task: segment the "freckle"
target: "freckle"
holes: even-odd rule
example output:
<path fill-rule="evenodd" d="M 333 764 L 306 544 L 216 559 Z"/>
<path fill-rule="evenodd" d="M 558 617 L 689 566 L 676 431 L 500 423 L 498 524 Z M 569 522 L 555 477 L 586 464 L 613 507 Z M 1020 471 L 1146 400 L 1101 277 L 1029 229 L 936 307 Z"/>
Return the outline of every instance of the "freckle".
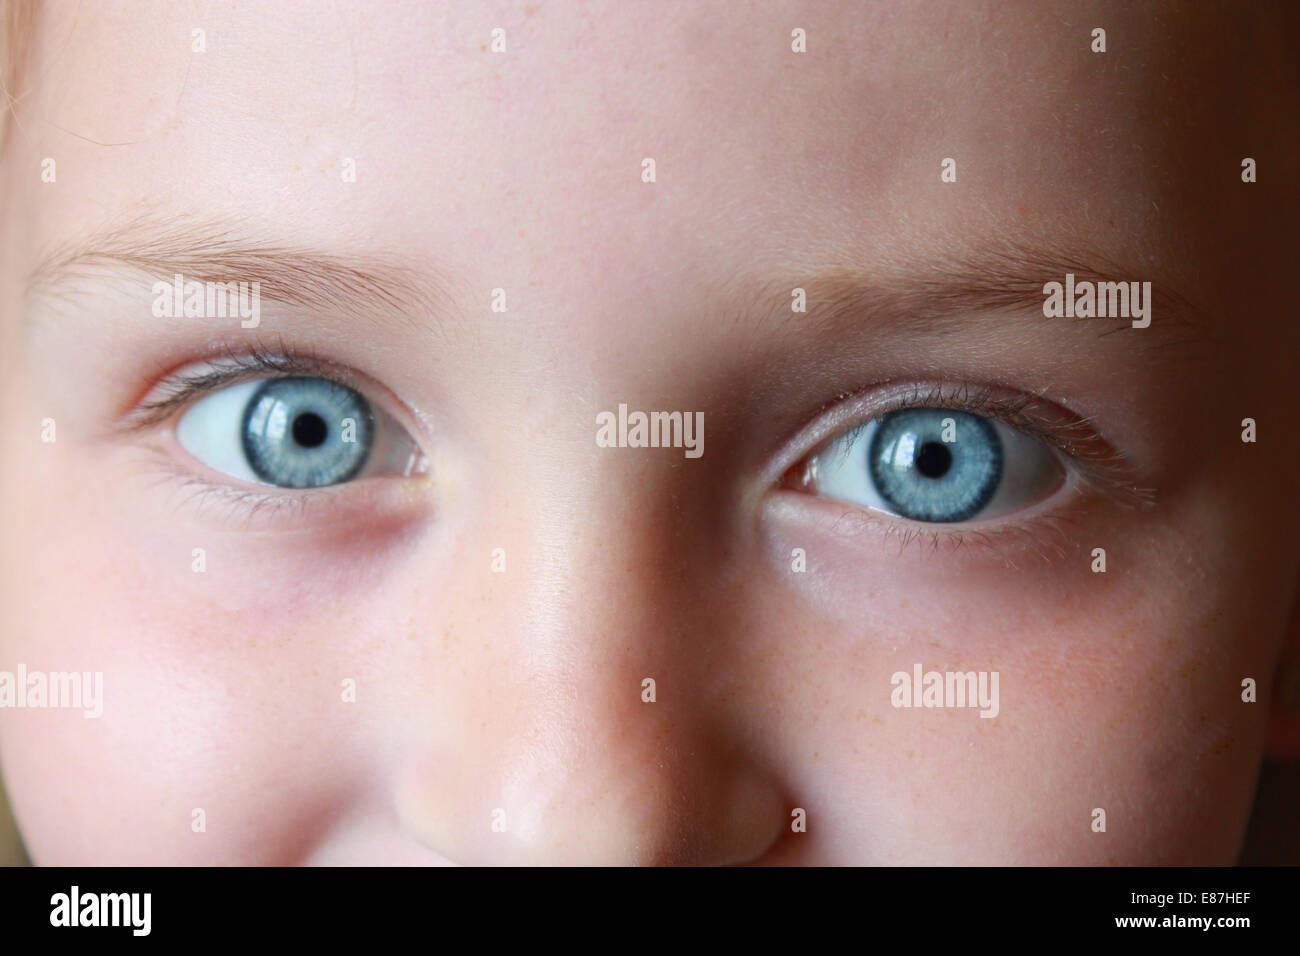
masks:
<path fill-rule="evenodd" d="M 872 720 L 872 725 L 883 725 L 883 719 L 879 716 L 875 716 Z"/>

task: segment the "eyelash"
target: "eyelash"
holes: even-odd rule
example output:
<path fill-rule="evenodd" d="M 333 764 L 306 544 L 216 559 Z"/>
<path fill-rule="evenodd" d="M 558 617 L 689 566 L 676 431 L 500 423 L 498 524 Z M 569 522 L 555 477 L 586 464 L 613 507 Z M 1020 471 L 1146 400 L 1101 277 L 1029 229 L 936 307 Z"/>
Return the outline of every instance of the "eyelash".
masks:
<path fill-rule="evenodd" d="M 337 486 L 318 489 L 284 489 L 266 492 L 238 487 L 200 476 L 168 459 L 157 461 L 159 472 L 159 483 L 169 483 L 183 493 L 185 502 L 198 510 L 207 511 L 215 506 L 226 509 L 219 517 L 223 526 L 230 526 L 237 518 L 251 525 L 255 519 L 272 519 L 283 515 L 299 518 L 310 508 L 332 497 Z"/>
<path fill-rule="evenodd" d="M 1138 486 L 1127 458 L 1098 436 L 1089 418 L 1069 414 L 1064 418 L 1046 413 L 1044 400 L 1021 393 L 1013 395 L 988 386 L 936 384 L 897 392 L 852 426 L 828 434 L 784 473 L 777 487 L 802 491 L 798 482 L 807 462 L 834 441 L 859 434 L 870 422 L 892 412 L 925 408 L 948 408 L 1000 421 L 1040 440 L 1066 457 L 1071 470 L 1086 486 L 1125 507 L 1146 509 L 1154 506 L 1154 489 Z M 214 369 L 191 375 L 173 375 L 162 380 L 150 392 L 163 394 L 138 406 L 123 423 L 126 430 L 142 430 L 166 420 L 198 396 L 255 378 L 297 375 L 321 377 L 349 384 L 351 377 L 344 368 L 310 352 L 281 345 L 274 350 L 256 346 L 241 351 L 223 350 L 210 358 Z M 1077 516 L 1064 511 L 982 526 L 923 527 L 896 516 L 872 516 L 862 507 L 836 502 L 844 507 L 843 519 L 878 526 L 883 520 L 885 536 L 900 539 L 900 552 L 913 543 L 937 550 L 942 544 L 954 550 L 974 544 L 1005 555 L 1001 545 L 1016 539 L 1027 542 L 1039 557 L 1064 556 L 1065 526 Z M 193 498 L 201 507 L 217 502 L 250 521 L 262 512 L 288 510 L 298 515 L 313 503 L 336 496 L 338 488 L 264 492 L 213 482 L 169 462 L 166 477 L 195 490 Z M 830 408 L 854 400 L 851 393 L 822 408 L 817 419 Z"/>
<path fill-rule="evenodd" d="M 356 497 L 346 493 L 349 483 L 304 489 L 248 487 L 233 483 L 234 479 L 210 477 L 180 463 L 171 445 L 149 443 L 141 449 L 156 476 L 156 486 L 168 485 L 182 494 L 185 504 L 205 513 L 216 507 L 220 511 L 210 516 L 226 529 L 242 530 L 284 518 L 286 529 L 298 527 L 305 512 L 323 509 L 335 516 L 358 506 Z M 125 433 L 145 433 L 181 412 L 196 399 L 226 387 L 261 378 L 300 376 L 325 378 L 367 392 L 357 374 L 308 350 L 289 348 L 282 343 L 274 347 L 256 345 L 238 350 L 226 347 L 202 359 L 213 367 L 196 373 L 167 375 L 156 382 L 145 394 L 145 400 L 126 412 L 119 427 Z"/>
<path fill-rule="evenodd" d="M 214 367 L 211 371 L 186 375 L 171 375 L 159 382 L 149 394 L 162 390 L 162 396 L 139 405 L 127 418 L 124 427 L 132 431 L 147 428 L 165 420 L 197 396 L 260 377 L 308 376 L 325 378 L 348 385 L 351 378 L 342 367 L 319 358 L 314 353 L 282 347 L 274 351 L 257 347 L 240 351 L 224 350 L 209 358 Z"/>
<path fill-rule="evenodd" d="M 1089 489 L 1122 506 L 1145 510 L 1154 506 L 1156 490 L 1138 485 L 1129 459 L 1099 436 L 1090 419 L 1072 414 L 1037 397 L 1022 393 L 1012 394 L 987 386 L 937 384 L 912 387 L 876 404 L 854 424 L 830 432 L 783 473 L 779 488 L 806 493 L 803 478 L 808 462 L 838 440 L 855 437 L 873 421 L 896 411 L 941 407 L 997 420 L 1047 444 L 1066 458 L 1065 466 Z M 1065 556 L 1064 543 L 1068 541 L 1066 526 L 1076 523 L 1079 509 L 1039 513 L 1028 518 L 990 521 L 987 525 L 928 526 L 896 516 L 875 514 L 860 506 L 831 499 L 818 499 L 843 509 L 842 520 L 854 525 L 846 533 L 853 537 L 870 527 L 900 541 L 900 552 L 913 543 L 937 551 L 942 545 L 953 551 L 972 545 L 992 551 L 1016 567 L 1005 546 L 1017 540 L 1042 560 Z M 821 410 L 818 419 L 829 410 L 864 396 L 861 392 L 843 396 Z"/>

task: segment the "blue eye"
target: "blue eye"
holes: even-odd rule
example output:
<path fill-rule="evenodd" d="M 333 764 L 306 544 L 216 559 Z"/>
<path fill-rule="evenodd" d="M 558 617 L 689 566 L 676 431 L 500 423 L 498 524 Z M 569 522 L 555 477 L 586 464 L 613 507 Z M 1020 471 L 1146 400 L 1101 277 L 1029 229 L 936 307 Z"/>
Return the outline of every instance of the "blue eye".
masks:
<path fill-rule="evenodd" d="M 865 449 L 870 475 L 882 499 L 898 513 L 914 520 L 949 522 L 965 521 L 982 510 L 992 497 L 1002 479 L 1004 450 L 995 429 L 985 420 L 965 413 L 926 409 L 916 409 L 888 414 L 875 426 Z"/>
<path fill-rule="evenodd" d="M 1024 508 L 1046 497 L 1064 482 L 1064 470 L 1045 443 L 989 419 L 953 409 L 917 408 L 890 412 L 835 439 L 809 460 L 809 473 L 817 493 L 916 521 L 939 523 L 958 523 L 977 518 L 987 518 Z"/>
<path fill-rule="evenodd" d="M 322 378 L 283 378 L 263 382 L 246 405 L 241 432 L 244 453 L 256 477 L 267 484 L 295 488 L 323 487 L 349 480 L 361 470 L 370 454 L 373 434 L 373 418 L 368 401 L 348 387 Z"/>
<path fill-rule="evenodd" d="M 282 377 L 241 383 L 216 390 L 194 403 L 178 420 L 175 433 L 181 446 L 196 458 L 220 472 L 248 482 L 297 489 L 338 485 L 370 474 L 411 475 L 424 460 L 410 435 L 357 391 L 331 379 L 312 377 Z"/>

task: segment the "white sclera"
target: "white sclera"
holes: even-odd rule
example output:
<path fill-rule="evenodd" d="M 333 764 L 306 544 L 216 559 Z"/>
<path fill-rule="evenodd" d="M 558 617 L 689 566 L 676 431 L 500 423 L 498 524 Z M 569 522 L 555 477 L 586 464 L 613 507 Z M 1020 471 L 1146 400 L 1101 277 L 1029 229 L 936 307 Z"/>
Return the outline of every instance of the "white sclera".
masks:
<path fill-rule="evenodd" d="M 201 398 L 182 414 L 177 423 L 176 436 L 181 446 L 198 460 L 221 473 L 254 484 L 263 484 L 250 467 L 244 452 L 241 432 L 245 410 L 254 393 L 266 380 L 255 380 L 221 388 Z"/>

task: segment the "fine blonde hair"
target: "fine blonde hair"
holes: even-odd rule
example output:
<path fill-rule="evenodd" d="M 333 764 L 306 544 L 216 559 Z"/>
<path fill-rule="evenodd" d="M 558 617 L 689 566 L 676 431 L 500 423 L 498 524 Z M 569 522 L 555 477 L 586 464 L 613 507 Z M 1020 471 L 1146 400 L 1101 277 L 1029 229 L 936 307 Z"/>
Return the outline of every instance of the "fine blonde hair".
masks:
<path fill-rule="evenodd" d="M 4 111 L 0 118 L 0 152 L 7 140 L 7 132 L 12 121 L 25 73 L 36 12 L 36 0 L 0 0 L 0 96 L 4 97 L 0 105 Z"/>

